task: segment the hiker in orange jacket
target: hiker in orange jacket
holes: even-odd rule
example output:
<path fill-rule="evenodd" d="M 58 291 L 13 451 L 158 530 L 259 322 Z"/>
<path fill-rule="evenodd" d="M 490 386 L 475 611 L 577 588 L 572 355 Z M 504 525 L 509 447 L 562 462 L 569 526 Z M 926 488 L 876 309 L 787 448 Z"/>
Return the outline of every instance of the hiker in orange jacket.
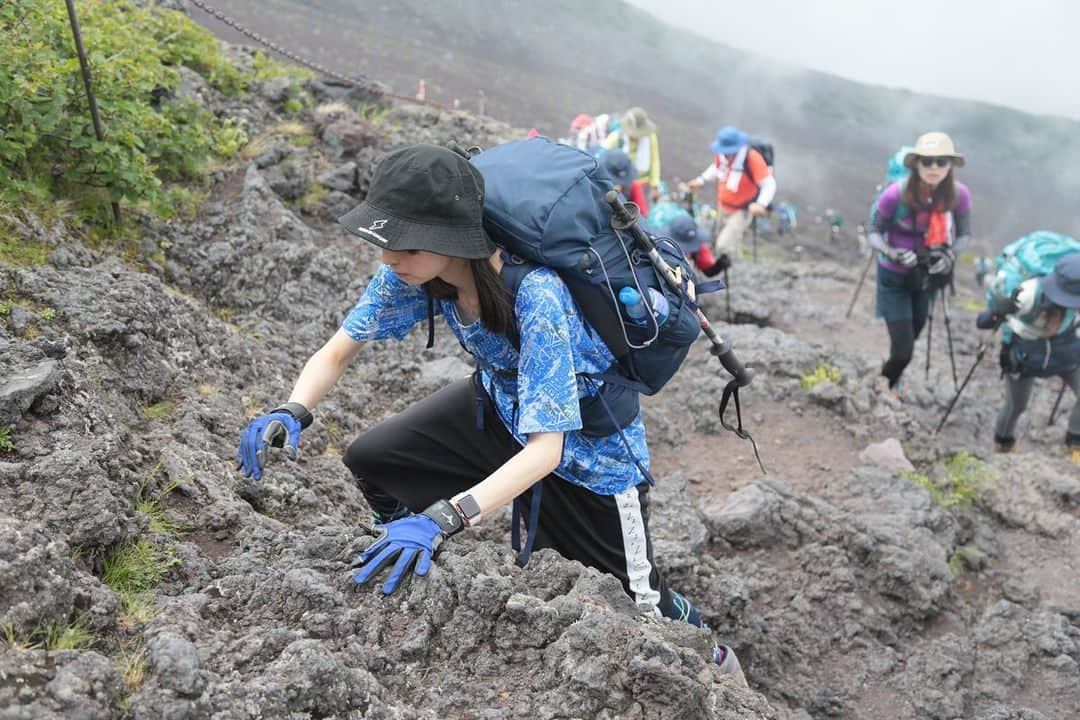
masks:
<path fill-rule="evenodd" d="M 750 146 L 748 135 L 729 125 L 718 130 L 716 138 L 710 147 L 716 154 L 714 161 L 696 178 L 686 184 L 693 190 L 714 179 L 717 183 L 717 198 L 722 226 L 716 240 L 717 266 L 706 271 L 706 275 L 714 275 L 732 264 L 738 253 L 741 239 L 755 217 L 765 217 L 776 192 L 776 182 L 765 160 L 757 150 Z"/>

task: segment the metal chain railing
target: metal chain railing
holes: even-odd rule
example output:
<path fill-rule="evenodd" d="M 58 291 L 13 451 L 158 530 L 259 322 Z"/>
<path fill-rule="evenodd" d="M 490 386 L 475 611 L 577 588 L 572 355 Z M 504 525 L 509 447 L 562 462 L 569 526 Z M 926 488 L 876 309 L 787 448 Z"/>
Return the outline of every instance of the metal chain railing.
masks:
<path fill-rule="evenodd" d="M 232 17 L 200 0 L 188 0 L 193 5 L 245 36 L 293 62 L 323 75 L 353 86 L 363 88 L 375 94 L 408 102 L 430 106 L 445 110 L 452 110 L 449 106 L 437 102 L 392 92 L 377 86 L 371 81 L 363 77 L 351 77 L 328 68 L 318 63 L 298 55 L 256 32 L 248 28 Z"/>

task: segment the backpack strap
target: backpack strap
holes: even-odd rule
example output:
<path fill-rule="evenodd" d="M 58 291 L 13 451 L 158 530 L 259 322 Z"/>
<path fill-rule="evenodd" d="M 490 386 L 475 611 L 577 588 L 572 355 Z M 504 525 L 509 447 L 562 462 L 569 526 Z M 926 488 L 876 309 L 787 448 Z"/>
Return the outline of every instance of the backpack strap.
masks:
<path fill-rule="evenodd" d="M 435 326 L 434 297 L 428 293 L 428 338 L 426 346 L 427 349 L 431 349 L 434 344 Z"/>
<path fill-rule="evenodd" d="M 533 485 L 531 489 L 531 499 L 526 528 L 527 537 L 523 550 L 521 544 L 520 529 L 525 503 L 521 494 L 514 499 L 512 507 L 511 547 L 519 553 L 515 563 L 520 567 L 524 567 L 530 559 L 537 531 L 542 497 L 543 479 Z"/>

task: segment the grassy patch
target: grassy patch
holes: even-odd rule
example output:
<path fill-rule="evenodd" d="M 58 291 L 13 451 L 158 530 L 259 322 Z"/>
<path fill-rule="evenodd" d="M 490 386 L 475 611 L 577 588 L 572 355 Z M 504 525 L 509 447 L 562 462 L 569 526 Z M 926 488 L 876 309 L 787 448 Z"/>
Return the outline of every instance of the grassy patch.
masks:
<path fill-rule="evenodd" d="M 0 238 L 0 263 L 15 266 L 25 267 L 43 265 L 47 263 L 47 258 L 52 249 L 49 245 L 25 241 L 16 236 L 5 233 Z"/>
<path fill-rule="evenodd" d="M 129 695 L 134 693 L 140 688 L 145 676 L 146 662 L 146 650 L 142 647 L 136 648 L 124 648 L 116 659 L 116 665 L 124 686 L 125 692 Z"/>
<path fill-rule="evenodd" d="M 148 539 L 143 538 L 117 547 L 108 553 L 104 560 L 103 582 L 121 594 L 146 592 L 154 588 L 165 576 L 170 568 L 180 562 L 170 550 L 161 553 Z"/>
<path fill-rule="evenodd" d="M 77 650 L 88 649 L 94 646 L 97 641 L 96 634 L 84 624 L 81 618 L 72 623 L 66 624 L 55 623 L 46 627 L 43 632 L 43 644 L 46 650 L 54 651 L 65 650 Z"/>
<path fill-rule="evenodd" d="M 969 297 L 964 299 L 961 305 L 962 309 L 968 312 L 977 313 L 987 308 L 984 300 Z"/>
<path fill-rule="evenodd" d="M 811 374 L 802 376 L 800 381 L 802 388 L 805 392 L 809 392 L 815 387 L 824 382 L 830 382 L 838 385 L 842 379 L 842 375 L 838 367 L 824 363 L 818 365 L 816 369 Z"/>
<path fill-rule="evenodd" d="M 995 473 L 982 462 L 965 451 L 961 451 L 950 457 L 945 466 L 945 477 L 939 481 L 922 474 L 910 472 L 904 474 L 909 481 L 926 489 L 935 503 L 945 509 L 956 507 L 963 508 L 971 506 L 993 482 L 996 478 Z"/>
<path fill-rule="evenodd" d="M 302 147 L 310 145 L 316 140 L 311 127 L 304 123 L 297 121 L 283 121 L 276 126 L 277 132 L 286 138 L 293 144 Z"/>
<path fill-rule="evenodd" d="M 376 103 L 367 103 L 360 105 L 357 109 L 357 114 L 377 126 L 383 124 L 389 116 L 392 111 L 392 107 Z"/>
<path fill-rule="evenodd" d="M 147 539 L 143 538 L 117 547 L 109 552 L 104 560 L 103 582 L 119 594 L 123 605 L 123 614 L 119 620 L 120 626 L 129 627 L 144 624 L 155 616 L 157 609 L 150 591 L 160 583 L 171 567 L 179 564 L 179 560 L 174 554 L 171 547 L 161 552 Z"/>
<path fill-rule="evenodd" d="M 14 453 L 16 449 L 14 442 L 11 436 L 11 429 L 9 425 L 0 425 L 0 452 L 10 453 Z"/>
<path fill-rule="evenodd" d="M 0 625 L 0 643 L 12 650 L 25 650 L 41 648 L 49 651 L 80 650 L 92 648 L 97 642 L 97 635 L 79 618 L 72 622 L 66 623 L 56 622 L 38 626 L 30 632 L 20 631 L 10 624 Z"/>
<path fill-rule="evenodd" d="M 161 420 L 166 419 L 172 416 L 176 410 L 178 405 L 175 401 L 165 400 L 142 408 L 142 414 L 150 420 Z"/>
<path fill-rule="evenodd" d="M 964 577 L 966 573 L 966 564 L 960 552 L 956 550 L 949 558 L 947 562 L 948 566 L 953 577 L 958 580 Z"/>

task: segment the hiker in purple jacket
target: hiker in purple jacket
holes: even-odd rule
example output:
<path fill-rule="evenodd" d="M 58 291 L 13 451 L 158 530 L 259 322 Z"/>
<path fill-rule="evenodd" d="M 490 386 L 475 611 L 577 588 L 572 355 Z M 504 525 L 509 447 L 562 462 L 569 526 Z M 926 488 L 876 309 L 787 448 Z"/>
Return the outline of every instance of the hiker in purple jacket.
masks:
<path fill-rule="evenodd" d="M 919 137 L 913 150 L 904 157 L 904 165 L 913 171 L 906 180 L 893 183 L 884 190 L 876 202 L 868 235 L 868 242 L 878 253 L 876 313 L 885 320 L 890 339 L 890 353 L 880 372 L 890 391 L 898 397 L 901 391 L 900 377 L 912 358 L 915 341 L 927 321 L 935 293 L 951 284 L 956 254 L 970 242 L 970 192 L 965 185 L 955 180 L 953 168 L 963 166 L 965 157 L 955 151 L 952 141 L 944 132 L 930 132 Z"/>

